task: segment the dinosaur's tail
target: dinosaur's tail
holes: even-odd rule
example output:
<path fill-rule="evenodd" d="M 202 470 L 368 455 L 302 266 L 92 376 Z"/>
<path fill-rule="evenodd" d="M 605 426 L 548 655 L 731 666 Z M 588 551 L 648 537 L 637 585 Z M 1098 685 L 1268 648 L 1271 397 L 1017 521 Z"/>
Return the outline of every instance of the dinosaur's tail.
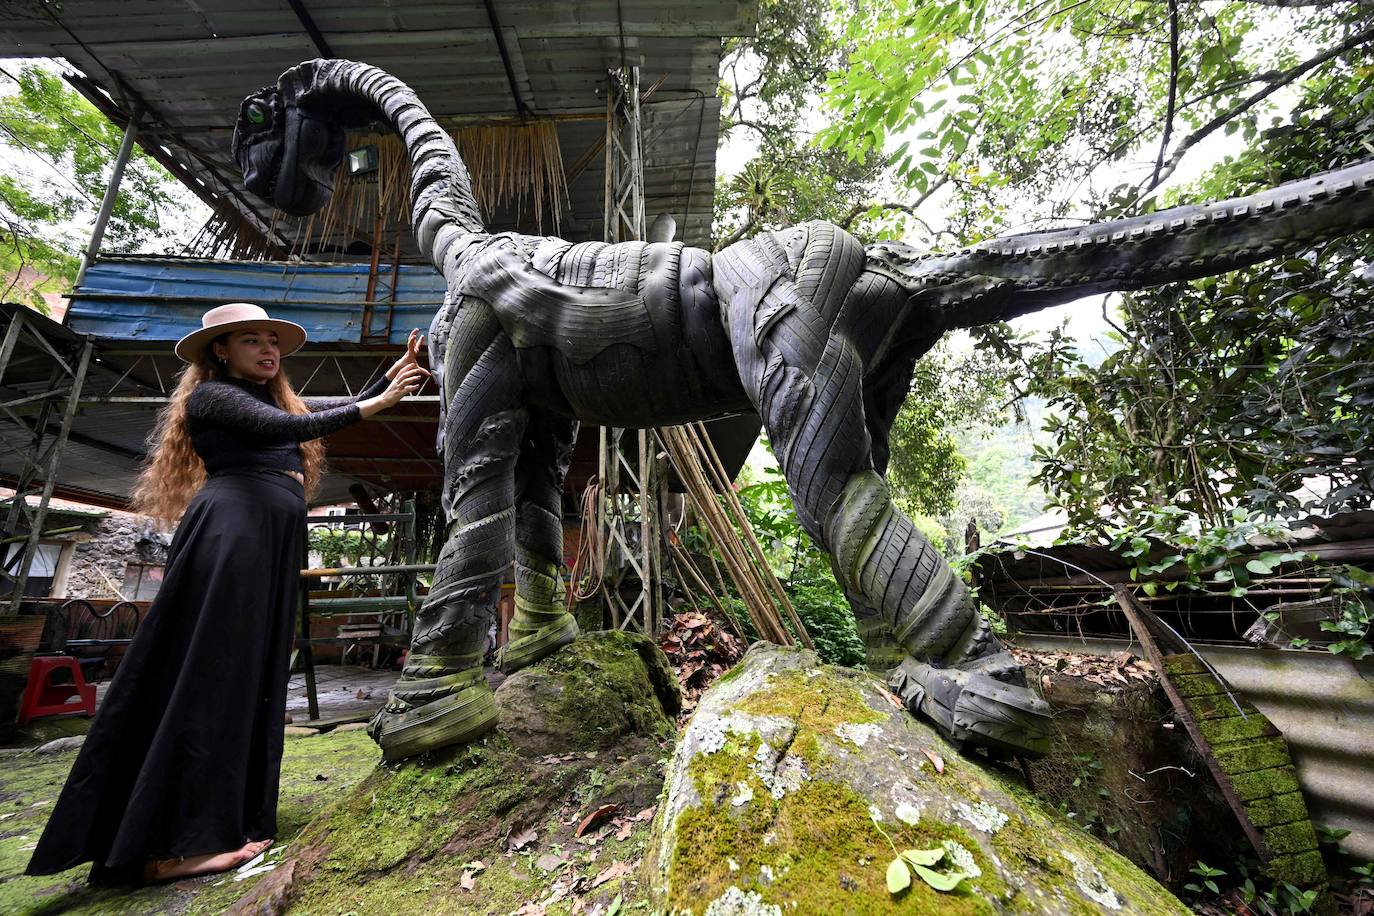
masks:
<path fill-rule="evenodd" d="M 1366 161 L 1292 182 L 1247 196 L 1208 204 L 1182 206 L 1140 216 L 1062 230 L 1054 230 L 997 238 L 948 257 L 932 257 L 921 262 L 922 272 L 947 287 L 951 301 L 943 303 L 948 327 L 967 327 L 1002 320 L 1096 293 L 1136 289 L 1216 274 L 1312 247 L 1326 240 L 1374 226 L 1374 161 Z"/>

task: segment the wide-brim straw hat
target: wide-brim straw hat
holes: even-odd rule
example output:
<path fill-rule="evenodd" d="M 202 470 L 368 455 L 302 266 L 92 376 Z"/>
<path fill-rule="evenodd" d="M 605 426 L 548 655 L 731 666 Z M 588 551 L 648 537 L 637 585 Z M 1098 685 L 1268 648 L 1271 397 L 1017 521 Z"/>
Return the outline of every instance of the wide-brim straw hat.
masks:
<path fill-rule="evenodd" d="M 294 322 L 271 318 L 263 308 L 255 304 L 243 302 L 224 304 L 211 309 L 203 315 L 201 328 L 186 335 L 175 345 L 175 354 L 185 362 L 194 362 L 200 358 L 211 341 L 232 331 L 254 328 L 270 329 L 277 334 L 280 356 L 285 357 L 299 350 L 306 342 L 306 330 Z"/>

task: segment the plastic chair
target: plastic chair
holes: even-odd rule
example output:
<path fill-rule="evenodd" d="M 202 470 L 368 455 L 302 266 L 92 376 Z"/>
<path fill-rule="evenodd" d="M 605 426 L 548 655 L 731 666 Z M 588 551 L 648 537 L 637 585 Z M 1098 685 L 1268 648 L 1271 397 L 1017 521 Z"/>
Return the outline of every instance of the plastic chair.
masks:
<path fill-rule="evenodd" d="M 93 717 L 95 711 L 96 689 L 85 681 L 77 659 L 69 656 L 36 656 L 32 658 L 27 682 L 18 717 L 18 724 L 23 726 L 35 718 L 79 712 Z M 73 682 L 62 684 L 52 684 L 52 676 L 59 671 L 69 671 Z"/>

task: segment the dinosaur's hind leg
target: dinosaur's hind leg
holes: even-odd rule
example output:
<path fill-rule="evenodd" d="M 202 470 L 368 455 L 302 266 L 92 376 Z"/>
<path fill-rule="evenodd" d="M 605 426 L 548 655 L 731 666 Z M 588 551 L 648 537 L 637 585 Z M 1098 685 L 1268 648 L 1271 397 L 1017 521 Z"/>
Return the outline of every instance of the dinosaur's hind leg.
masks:
<path fill-rule="evenodd" d="M 411 648 L 401 676 L 383 709 L 374 717 L 370 731 L 388 759 L 401 758 L 474 739 L 496 724 L 494 696 L 483 675 L 482 663 L 502 581 L 514 553 L 515 508 L 514 489 L 516 461 L 528 421 L 513 346 L 483 302 L 463 304 L 444 356 L 444 396 L 448 405 L 444 441 L 444 504 L 447 516 L 447 533 L 430 591 L 416 618 Z"/>
<path fill-rule="evenodd" d="M 760 410 L 804 528 L 831 555 L 833 568 L 846 593 L 854 597 L 864 636 L 881 638 L 885 657 L 900 646 L 890 680 L 912 711 L 929 717 L 953 742 L 1036 756 L 1047 750 L 1048 707 L 1017 680 L 1020 670 L 991 635 L 965 586 L 892 500 L 885 482 L 874 469 L 863 409 L 861 365 L 849 344 L 832 336 L 811 371 L 802 371 L 778 356 L 765 362 L 758 389 Z"/>
<path fill-rule="evenodd" d="M 577 624 L 562 602 L 560 572 L 563 563 L 562 490 L 577 429 L 577 422 L 540 411 L 533 412 L 516 467 L 515 499 L 516 503 L 515 553 L 516 607 L 509 629 L 509 640 L 499 653 L 497 665 L 507 673 L 528 666 L 575 639 L 578 634 Z"/>

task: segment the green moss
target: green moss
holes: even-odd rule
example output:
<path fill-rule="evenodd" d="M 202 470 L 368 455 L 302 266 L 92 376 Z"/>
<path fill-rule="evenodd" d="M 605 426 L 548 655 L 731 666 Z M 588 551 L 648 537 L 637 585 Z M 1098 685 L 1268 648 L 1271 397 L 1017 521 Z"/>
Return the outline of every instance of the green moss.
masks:
<path fill-rule="evenodd" d="M 628 840 L 603 839 L 595 848 L 576 841 L 568 824 L 598 801 L 581 798 L 593 781 L 600 797 L 630 789 L 635 777 L 654 785 L 638 789 L 649 798 L 657 789 L 658 772 L 639 758 L 583 758 L 549 767 L 533 765 L 496 734 L 479 744 L 443 756 L 381 769 L 316 826 L 302 843 L 316 845 L 320 856 L 292 901 L 292 913 L 507 913 L 548 896 L 555 881 L 576 874 L 589 879 L 615 861 L 635 862 L 642 854 L 650 824 L 638 824 Z M 606 904 L 620 892 L 627 904 L 645 897 L 633 874 L 601 886 L 584 900 Z M 505 851 L 505 833 L 518 825 L 532 825 L 539 835 L 533 846 L 513 856 Z M 540 854 L 556 850 L 569 865 L 550 874 L 533 867 Z M 476 889 L 466 892 L 460 887 L 467 863 L 480 860 L 488 867 L 474 873 Z M 416 806 L 416 795 L 434 796 Z"/>
<path fill-rule="evenodd" d="M 1294 768 L 1291 765 L 1235 775 L 1231 781 L 1239 797 L 1248 805 L 1251 801 L 1297 791 L 1298 784 Z"/>
<path fill-rule="evenodd" d="M 347 875 L 366 875 L 390 870 L 409 859 L 431 857 L 452 835 L 452 829 L 441 829 L 451 822 L 476 823 L 511 809 L 529 792 L 527 770 L 497 735 L 482 742 L 430 758 L 420 758 L 377 769 L 340 807 L 327 824 L 331 834 L 328 856 L 320 862 L 323 868 Z"/>
<path fill-rule="evenodd" d="M 1173 678 L 1174 684 L 1180 694 L 1186 699 L 1223 694 L 1225 690 L 1212 674 L 1181 675 Z"/>
<path fill-rule="evenodd" d="M 1329 879 L 1324 862 L 1319 851 L 1311 850 L 1293 855 L 1277 856 L 1270 860 L 1265 869 L 1266 873 L 1277 882 L 1287 882 L 1296 886 L 1308 888 L 1326 884 Z"/>
<path fill-rule="evenodd" d="M 1073 864 L 1064 852 L 1070 852 L 1099 870 L 1107 884 L 1120 896 L 1130 900 L 1134 907 L 1147 914 L 1185 914 L 1189 911 L 1131 862 L 1073 827 L 1046 815 L 1035 797 L 1023 788 L 1009 784 L 1005 787 L 1018 803 L 1018 811 L 1010 816 L 1007 824 L 992 837 L 993 848 L 1012 874 L 1024 875 L 1033 882 L 1033 888 L 1021 888 L 1022 897 L 1012 900 L 1012 910 L 1040 910 L 1034 897 L 1041 896 L 1064 900 L 1071 912 L 1085 916 L 1097 916 L 1102 908 L 1088 901 L 1077 887 Z"/>
<path fill-rule="evenodd" d="M 690 762 L 687 772 L 702 799 L 718 797 L 722 791 L 734 791 L 738 785 L 743 784 L 757 791 L 762 791 L 762 782 L 750 767 L 754 762 L 754 754 L 761 745 L 761 738 L 756 734 L 738 735 L 728 734 L 724 744 L 720 750 L 711 754 L 699 754 Z"/>
<path fill-rule="evenodd" d="M 1191 654 L 1179 654 L 1164 657 L 1165 670 L 1171 675 L 1176 676 L 1190 674 L 1210 674 L 1206 666 L 1195 656 Z"/>
<path fill-rule="evenodd" d="M 796 914 L 987 913 L 1008 893 L 994 866 L 971 837 L 958 827 L 924 820 L 914 827 L 901 826 L 890 831 L 891 843 L 870 817 L 867 800 L 848 787 L 818 779 L 779 799 L 753 803 L 742 813 L 728 805 L 703 805 L 684 812 L 678 822 L 669 878 L 669 906 L 700 911 L 732 886 L 758 892 L 764 901 Z M 904 893 L 895 897 L 887 892 L 884 875 L 896 849 L 929 847 L 951 838 L 969 849 L 983 873 L 979 878 L 963 882 L 955 893 L 940 893 L 918 880 Z"/>
<path fill-rule="evenodd" d="M 1188 708 L 1195 718 L 1200 720 L 1209 719 L 1238 717 L 1237 703 L 1228 695 L 1223 693 L 1217 695 L 1192 698 L 1186 701 Z M 1239 697 L 1236 697 L 1241 709 L 1249 716 L 1259 714 L 1249 704 Z"/>
<path fill-rule="evenodd" d="M 1250 714 L 1244 718 L 1239 715 L 1227 718 L 1200 720 L 1198 726 L 1201 733 L 1214 748 L 1235 742 L 1253 740 L 1273 735 L 1276 731 L 1270 722 L 1260 714 Z"/>
<path fill-rule="evenodd" d="M 673 722 L 665 713 L 665 705 L 676 712 L 677 695 L 665 696 L 675 686 L 645 663 L 645 654 L 655 661 L 662 652 L 643 636 L 617 631 L 587 634 L 527 670 L 512 676 L 530 681 L 543 680 L 549 689 L 501 691 L 498 698 L 502 708 L 503 728 L 525 716 L 543 733 L 557 735 L 563 747 L 593 751 L 613 745 L 625 735 L 653 735 L 663 739 L 673 735 Z"/>
<path fill-rule="evenodd" d="M 23 870 L 77 754 L 73 751 L 49 756 L 25 756 L 6 759 L 0 769 L 0 813 L 14 816 L 0 820 L 0 913 L 34 915 L 53 913 L 116 915 L 161 912 L 207 914 L 224 912 L 234 900 L 250 889 L 261 878 L 251 878 L 241 882 L 218 878 L 197 882 L 142 888 L 100 888 L 86 886 L 87 865 L 52 876 L 27 877 Z M 378 756 L 376 747 L 364 732 L 329 733 L 328 735 L 286 743 L 278 811 L 278 845 L 294 846 L 305 822 L 356 785 L 372 769 Z"/>
<path fill-rule="evenodd" d="M 809 678 L 800 671 L 794 669 L 772 676 L 764 688 L 753 693 L 735 707 L 741 712 L 754 715 L 782 716 L 797 722 L 799 735 L 806 731 L 832 736 L 836 726 L 847 723 L 860 724 L 883 722 L 889 714 L 871 708 L 851 679 L 856 675 L 837 668 L 825 668 L 824 673 Z"/>
<path fill-rule="evenodd" d="M 1310 821 L 1305 820 L 1268 828 L 1263 831 L 1264 843 L 1271 853 L 1276 856 L 1297 854 L 1317 849 L 1317 838 Z"/>
<path fill-rule="evenodd" d="M 717 684 L 728 683 L 740 677 L 745 668 L 742 662 L 739 662 L 723 674 L 719 676 L 715 682 Z"/>
<path fill-rule="evenodd" d="M 1295 791 L 1253 801 L 1246 805 L 1246 812 L 1255 825 L 1262 828 L 1307 819 L 1308 813 L 1304 799 L 1300 792 Z"/>
<path fill-rule="evenodd" d="M 1256 741 L 1213 748 L 1214 755 L 1221 766 L 1228 774 L 1234 775 L 1246 772 L 1283 766 L 1291 762 L 1287 742 L 1281 737 L 1260 739 Z"/>

